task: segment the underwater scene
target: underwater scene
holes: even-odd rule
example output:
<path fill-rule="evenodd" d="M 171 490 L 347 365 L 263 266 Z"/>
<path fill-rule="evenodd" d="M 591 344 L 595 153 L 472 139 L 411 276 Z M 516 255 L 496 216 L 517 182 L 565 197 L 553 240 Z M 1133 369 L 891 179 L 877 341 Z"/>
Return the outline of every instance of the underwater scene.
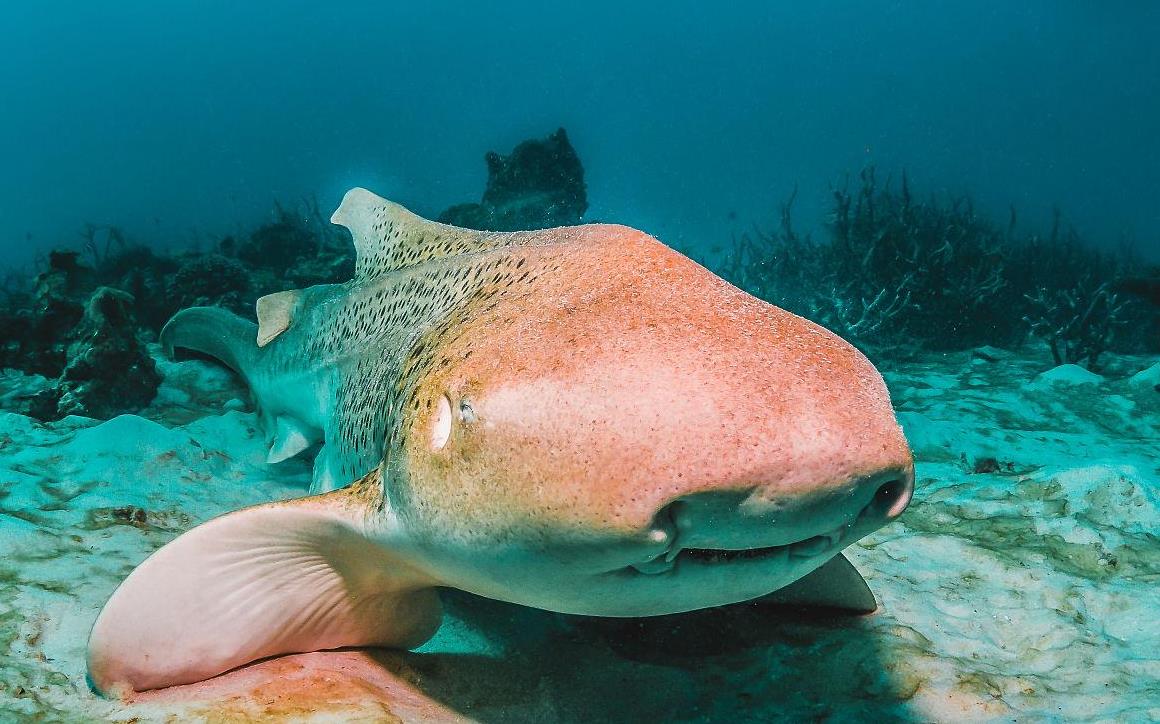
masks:
<path fill-rule="evenodd" d="M 1160 5 L 1050 1 L 633 3 L 127 2 L 27 4 L 5 8 L 0 91 L 0 722 L 1160 722 L 1160 46 Z"/>

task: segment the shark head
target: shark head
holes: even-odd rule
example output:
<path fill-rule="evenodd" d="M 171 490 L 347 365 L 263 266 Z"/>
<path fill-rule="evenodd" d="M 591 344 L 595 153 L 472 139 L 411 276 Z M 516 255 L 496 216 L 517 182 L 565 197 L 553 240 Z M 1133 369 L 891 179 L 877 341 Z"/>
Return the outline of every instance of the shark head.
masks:
<path fill-rule="evenodd" d="M 664 614 L 747 600 L 775 591 L 817 569 L 848 545 L 900 515 L 913 491 L 913 463 L 880 374 L 854 346 L 810 322 L 746 294 L 644 234 L 619 226 L 583 227 L 595 242 L 526 253 L 526 268 L 551 270 L 527 289 L 504 294 L 443 336 L 441 361 L 416 385 L 405 421 L 405 447 L 386 479 L 390 514 L 438 576 L 482 595 L 561 612 L 618 616 Z"/>

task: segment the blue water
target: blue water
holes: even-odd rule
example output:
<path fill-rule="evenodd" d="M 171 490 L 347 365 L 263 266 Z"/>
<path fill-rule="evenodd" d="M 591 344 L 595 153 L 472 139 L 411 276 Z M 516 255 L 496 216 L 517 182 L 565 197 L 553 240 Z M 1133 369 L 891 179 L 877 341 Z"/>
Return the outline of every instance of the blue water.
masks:
<path fill-rule="evenodd" d="M 891 171 L 905 168 L 922 188 L 970 192 L 982 207 L 1005 219 L 1011 203 L 1028 226 L 1045 226 L 1053 204 L 1092 242 L 1112 245 L 1127 233 L 1149 255 L 1160 259 L 1160 65 L 1160 6 L 1153 4 L 1037 1 L 738 3 L 644 2 L 527 3 L 225 2 L 12 3 L 4 12 L 0 74 L 0 259 L 19 262 L 50 246 L 73 242 L 82 222 L 121 224 L 138 240 L 181 247 L 264 219 L 273 202 L 318 193 L 323 209 L 332 208 L 348 186 L 365 185 L 428 213 L 477 197 L 485 179 L 481 155 L 565 125 L 587 168 L 592 218 L 633 223 L 686 250 L 709 249 L 752 224 L 776 221 L 776 203 L 799 184 L 797 223 L 808 230 L 824 223 L 828 184 L 870 163 Z"/>
<path fill-rule="evenodd" d="M 1140 721 L 1160 719 L 1160 596 L 1160 267 L 1059 242 L 1078 238 L 1106 252 L 1129 240 L 1144 259 L 1160 264 L 1160 3 L 1029 0 L 501 3 L 123 1 L 6 3 L 0 27 L 0 721 L 153 721 L 309 715 L 483 722 L 706 721 Z M 648 231 L 755 295 L 814 320 L 861 348 L 881 372 L 916 464 L 914 500 L 904 514 L 858 542 L 840 538 L 880 609 L 866 618 L 746 605 L 647 619 L 566 616 L 448 592 L 445 624 L 419 651 L 314 652 L 270 659 L 206 684 L 128 702 L 98 695 L 101 644 L 87 645 L 96 618 L 130 570 L 175 537 L 224 512 L 309 493 L 317 442 L 411 440 L 349 464 L 344 485 L 389 459 L 389 499 L 437 509 L 430 521 L 480 520 L 502 549 L 519 533 L 582 539 L 556 507 L 540 522 L 516 485 L 570 485 L 547 460 L 653 460 L 665 480 L 618 474 L 648 490 L 674 489 L 663 433 L 721 429 L 720 461 L 751 460 L 768 446 L 788 498 L 814 474 L 855 481 L 855 459 L 898 437 L 876 379 L 845 344 L 792 321 L 639 238 L 626 247 L 567 243 L 573 231 L 505 238 L 494 250 L 495 278 L 442 234 L 417 233 L 391 262 L 457 250 L 421 273 L 413 266 L 340 287 L 355 267 L 347 232 L 323 223 L 347 190 L 361 185 L 433 219 L 451 205 L 480 200 L 488 170 L 483 157 L 565 127 L 585 170 L 588 221 L 616 221 Z M 183 315 L 189 336 L 160 328 L 181 307 L 216 305 L 252 318 L 257 298 L 295 287 L 312 290 L 265 299 L 262 332 L 309 368 L 299 376 L 237 377 L 211 359 L 172 359 L 162 345 L 249 360 L 257 330 L 220 310 Z M 722 512 L 720 540 L 752 546 L 740 555 L 690 545 L 674 511 L 684 495 L 655 508 L 671 553 L 729 565 L 794 546 L 738 536 Z M 177 623 L 174 659 L 222 631 L 196 631 L 169 589 L 173 602 L 107 650 L 134 661 Z M 583 205 L 577 176 L 562 172 L 567 188 L 458 212 L 508 214 L 541 228 Z M 834 541 L 835 492 L 783 508 L 806 547 Z M 252 613 L 286 612 L 254 576 L 216 599 Z M 560 240 L 561 275 L 529 266 L 515 240 Z M 572 423 L 585 439 L 633 454 L 566 457 L 552 441 Z M 402 390 L 443 387 L 428 430 L 406 416 Z M 148 577 L 221 591 L 213 562 Z M 348 333 L 377 325 L 356 362 L 322 363 L 310 350 L 353 349 Z M 517 447 L 473 448 L 475 422 L 502 440 L 542 440 L 526 461 Z M 485 301 L 515 285 L 511 309 L 545 308 L 524 327 Z M 698 448 L 685 478 L 735 487 Z M 873 496 L 898 515 L 904 457 Z M 518 353 L 488 342 L 493 318 L 522 331 Z M 331 400 L 364 396 L 348 427 L 311 417 L 344 414 Z M 599 489 L 568 494 L 583 526 L 585 505 L 613 488 L 601 479 Z M 672 285 L 605 270 L 675 269 Z M 358 191 L 346 209 L 354 224 L 380 203 Z M 535 571 L 575 565 L 568 544 Z M 492 589 L 514 602 L 527 571 Z M 664 415 L 646 436 L 627 411 Z M 532 391 L 533 415 L 511 414 L 519 391 Z M 563 321 L 593 298 L 592 323 Z M 638 360 L 656 355 L 664 390 Z M 780 225 L 779 206 L 793 196 L 793 224 Z M 245 380 L 277 379 L 255 398 Z M 106 230 L 83 250 L 86 223 Z M 446 584 L 470 588 L 474 577 L 452 573 Z M 266 464 L 302 442 L 302 456 Z M 679 338 L 674 360 L 653 352 Z M 413 523 L 382 524 L 404 539 Z M 424 463 L 428 443 L 447 457 Z M 833 441 L 857 440 L 849 456 Z M 616 540 L 597 526 L 590 540 Z"/>

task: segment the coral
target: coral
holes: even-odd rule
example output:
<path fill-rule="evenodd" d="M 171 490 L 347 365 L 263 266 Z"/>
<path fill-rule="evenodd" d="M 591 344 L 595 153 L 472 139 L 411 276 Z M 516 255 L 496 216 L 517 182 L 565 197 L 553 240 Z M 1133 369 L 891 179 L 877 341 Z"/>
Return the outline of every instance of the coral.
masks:
<path fill-rule="evenodd" d="M 496 231 L 512 231 L 578 224 L 588 207 L 583 167 L 563 128 L 545 138 L 523 141 L 506 157 L 491 151 L 485 157 L 488 169 L 488 182 L 481 202 L 460 204 L 450 207 L 439 216 L 439 221 L 468 228 Z"/>
<path fill-rule="evenodd" d="M 90 257 L 94 268 L 98 269 L 102 267 L 110 257 L 114 255 L 114 249 L 118 254 L 126 249 L 127 244 L 125 236 L 120 228 L 112 225 L 100 225 L 89 222 L 85 224 L 80 233 L 84 241 L 82 248 Z"/>
<path fill-rule="evenodd" d="M 318 250 L 318 241 L 314 234 L 293 216 L 287 213 L 279 207 L 279 219 L 258 228 L 250 236 L 249 240 L 237 247 L 237 258 L 252 267 L 267 268 L 283 273 L 297 260 Z"/>
<path fill-rule="evenodd" d="M 801 236 L 793 229 L 792 210 L 798 192 L 797 187 L 780 208 L 780 224 L 777 232 L 767 233 L 758 228 L 734 238 L 730 252 L 719 269 L 724 276 L 756 296 L 787 308 L 798 308 L 807 300 L 818 281 L 817 275 L 823 264 L 821 246 L 813 242 L 809 235 Z"/>
<path fill-rule="evenodd" d="M 123 291 L 101 286 L 89 295 L 95 272 L 79 263 L 78 252 L 52 252 L 48 258 L 48 268 L 36 277 L 32 292 L 25 297 L 12 297 L 9 302 L 15 306 L 0 311 L 0 329 L 5 333 L 5 343 L 0 350 L 0 365 L 55 379 L 44 388 L 22 398 L 14 405 L 20 412 L 46 421 L 70 414 L 105 417 L 148 405 L 160 381 L 152 359 L 137 338 L 137 323 L 132 314 L 133 296 Z"/>
<path fill-rule="evenodd" d="M 241 243 L 227 236 L 209 253 L 195 251 L 172 255 L 129 240 L 117 227 L 86 224 L 81 233 L 83 253 L 92 266 L 81 263 L 82 250 L 53 251 L 44 261 L 45 270 L 28 284 L 11 270 L 0 285 L 0 369 L 9 368 L 51 379 L 43 389 L 8 400 L 5 406 L 39 419 L 52 420 L 68 414 L 107 417 L 148 405 L 156 389 L 159 375 L 140 341 L 156 333 L 175 311 L 191 305 L 218 305 L 251 316 L 256 296 L 292 287 L 344 281 L 353 274 L 353 253 L 345 233 L 322 218 L 317 202 L 310 200 L 293 209 L 276 206 L 276 221 L 258 228 Z"/>
<path fill-rule="evenodd" d="M 316 199 L 310 198 L 292 210 L 276 203 L 275 210 L 276 220 L 260 227 L 250 234 L 249 238 L 241 242 L 231 237 L 224 238 L 218 247 L 222 255 L 235 258 L 244 264 L 250 276 L 249 297 L 243 296 L 247 308 L 257 296 L 294 287 L 303 287 L 327 283 L 338 283 L 348 280 L 354 273 L 354 256 L 348 238 L 322 215 Z"/>
<path fill-rule="evenodd" d="M 80 310 L 76 300 L 91 286 L 93 270 L 80 264 L 78 260 L 79 254 L 74 251 L 57 251 L 50 252 L 48 259 L 48 269 L 36 277 L 34 284 L 33 299 L 35 311 L 39 316 L 52 319 L 51 323 L 61 327 L 71 326 L 79 318 Z"/>
<path fill-rule="evenodd" d="M 853 194 L 845 189 L 835 190 L 832 241 L 828 248 L 832 277 L 839 285 L 834 297 L 845 302 L 835 304 L 839 323 L 855 337 L 896 331 L 934 341 L 943 336 L 970 345 L 986 340 L 986 335 L 980 335 L 978 316 L 972 311 L 985 309 L 999 298 L 1006 285 L 1001 232 L 977 215 L 968 200 L 917 202 L 912 196 L 904 173 L 898 192 L 878 187 L 872 167 L 862 172 L 860 189 Z"/>

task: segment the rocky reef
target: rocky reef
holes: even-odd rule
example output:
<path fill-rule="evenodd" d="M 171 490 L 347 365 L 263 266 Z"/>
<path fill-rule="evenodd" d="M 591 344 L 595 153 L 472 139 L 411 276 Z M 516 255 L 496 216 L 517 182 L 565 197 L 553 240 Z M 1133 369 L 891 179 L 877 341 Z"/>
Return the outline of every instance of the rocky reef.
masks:
<path fill-rule="evenodd" d="M 47 270 L 36 276 L 30 294 L 11 296 L 7 310 L 0 310 L 0 326 L 6 338 L 0 356 L 0 367 L 17 369 L 44 378 L 45 384 L 12 401 L 16 410 L 42 420 L 54 420 L 69 415 L 105 418 L 126 410 L 137 410 L 149 404 L 160 382 L 152 357 L 148 354 L 133 315 L 134 298 L 130 293 L 104 286 L 93 288 L 96 278 L 94 270 L 81 264 L 78 252 L 60 251 L 49 254 Z"/>
<path fill-rule="evenodd" d="M 10 292 L 7 308 L 0 310 L 0 334 L 5 342 L 0 354 L 0 367 L 18 368 L 29 373 L 55 377 L 63 370 L 71 331 L 83 316 L 84 293 L 92 283 L 92 272 L 78 262 L 79 253 L 71 251 L 56 251 L 49 255 L 46 270 L 36 276 L 30 289 L 17 289 Z"/>
<path fill-rule="evenodd" d="M 488 181 L 481 202 L 454 205 L 438 216 L 439 221 L 461 227 L 492 231 L 517 231 L 578 224 L 588 207 L 583 167 L 563 128 L 544 138 L 523 141 L 506 157 L 492 151 L 486 154 Z"/>
<path fill-rule="evenodd" d="M 126 292 L 101 286 L 90 297 L 83 316 L 73 333 L 75 340 L 67 350 L 68 362 L 61 374 L 57 386 L 58 398 L 54 417 L 73 415 L 100 418 L 112 417 L 122 411 L 144 408 L 152 401 L 161 380 L 153 359 L 138 338 L 132 312 L 134 297 Z"/>
<path fill-rule="evenodd" d="M 294 210 L 276 206 L 273 220 L 254 229 L 240 241 L 228 236 L 207 250 L 165 253 L 129 241 L 117 228 L 85 225 L 82 250 L 61 249 L 48 254 L 44 270 L 26 284 L 10 281 L 0 305 L 0 367 L 45 378 L 40 388 L 7 401 L 10 408 L 46 421 L 73 414 L 105 419 L 149 406 L 160 381 L 148 346 L 175 311 L 193 305 L 217 305 L 250 316 L 256 298 L 266 293 L 315 284 L 345 281 L 353 272 L 353 251 L 341 231 L 324 221 L 315 202 L 306 201 Z"/>
<path fill-rule="evenodd" d="M 755 230 L 735 238 L 716 271 L 753 294 L 821 323 L 878 356 L 922 349 L 951 351 L 991 345 L 1013 349 L 1028 343 L 1046 345 L 1056 365 L 1079 364 L 1100 372 L 1106 353 L 1160 354 L 1160 269 L 1144 267 L 1129 255 L 1095 250 L 1064 223 L 1059 212 L 1047 234 L 1020 231 L 1014 209 L 1004 224 L 979 212 L 967 197 L 918 197 L 905 175 L 881 182 L 872 167 L 833 188 L 826 237 L 817 240 L 795 230 L 792 211 L 797 191 L 781 206 L 776 231 Z M 0 288 L 0 367 L 45 378 L 41 389 L 4 404 L 45 420 L 73 414 L 107 417 L 147 405 L 156 386 L 148 346 L 174 311 L 188 306 L 213 304 L 249 317 L 259 296 L 282 290 L 345 281 L 353 274 L 354 254 L 345 231 L 329 223 L 314 198 L 292 205 L 275 205 L 268 221 L 247 232 L 223 238 L 196 251 L 164 252 L 134 241 L 114 226 L 85 225 L 79 249 L 61 249 L 46 256 L 40 273 L 24 279 L 10 273 Z M 583 164 L 562 127 L 546 137 L 522 141 L 508 154 L 486 153 L 488 179 L 480 201 L 453 205 L 438 216 L 442 222 L 484 230 L 525 230 L 580 223 L 588 206 Z"/>
<path fill-rule="evenodd" d="M 347 281 L 354 273 L 354 254 L 347 233 L 328 222 L 316 199 L 308 198 L 294 206 L 275 205 L 269 221 L 244 234 L 226 237 L 203 249 L 168 253 L 132 241 L 118 227 L 88 224 L 81 230 L 79 248 L 54 250 L 43 262 L 43 271 L 28 280 L 9 274 L 0 303 L 0 368 L 43 377 L 44 385 L 6 400 L 7 407 L 45 421 L 71 415 L 107 418 L 147 406 L 156 391 L 158 378 L 148 347 L 167 320 L 179 309 L 191 306 L 218 306 L 251 317 L 257 297 L 277 291 Z M 486 155 L 489 177 L 481 202 L 452 206 L 439 217 L 449 223 L 486 230 L 533 229 L 579 223 L 587 205 L 583 167 L 563 128 L 545 138 L 523 141 L 506 157 L 492 151 Z"/>
<path fill-rule="evenodd" d="M 1160 307 L 1160 267 L 1152 267 L 1144 271 L 1144 275 L 1134 277 L 1130 276 L 1122 279 L 1114 286 L 1116 291 L 1136 296 L 1155 306 Z"/>

